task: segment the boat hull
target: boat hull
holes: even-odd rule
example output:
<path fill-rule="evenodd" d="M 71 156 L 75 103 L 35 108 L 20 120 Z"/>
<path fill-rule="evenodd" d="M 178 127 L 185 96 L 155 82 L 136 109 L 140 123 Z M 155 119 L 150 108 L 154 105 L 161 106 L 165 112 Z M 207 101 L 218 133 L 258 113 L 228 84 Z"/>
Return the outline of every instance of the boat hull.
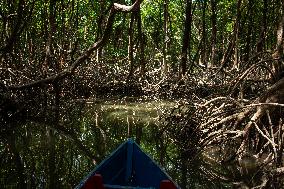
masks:
<path fill-rule="evenodd" d="M 102 179 L 101 183 L 102 181 L 103 188 L 114 188 L 118 189 L 122 188 L 133 189 L 157 189 L 161 188 L 170 189 L 179 189 L 178 185 L 174 183 L 167 173 L 160 168 L 148 155 L 144 153 L 141 149 L 133 140 L 129 139 L 129 140 L 122 144 L 107 158 L 103 161 L 84 179 L 75 189 L 87 189 L 86 186 L 95 185 L 97 181 L 93 181 L 96 176 L 102 178 L 96 178 L 97 180 Z"/>

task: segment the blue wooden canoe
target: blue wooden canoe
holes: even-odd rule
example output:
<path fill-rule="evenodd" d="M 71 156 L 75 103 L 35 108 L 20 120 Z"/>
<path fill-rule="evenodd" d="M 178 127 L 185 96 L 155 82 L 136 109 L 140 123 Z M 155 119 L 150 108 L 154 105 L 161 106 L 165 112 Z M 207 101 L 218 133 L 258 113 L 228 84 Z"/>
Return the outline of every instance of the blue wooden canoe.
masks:
<path fill-rule="evenodd" d="M 87 175 L 75 189 L 89 189 L 93 188 L 100 189 L 167 189 L 180 189 L 180 187 L 172 181 L 172 180 L 151 158 L 141 150 L 141 149 L 131 138 L 129 140 L 120 145 L 113 153 L 103 161 L 92 171 Z"/>

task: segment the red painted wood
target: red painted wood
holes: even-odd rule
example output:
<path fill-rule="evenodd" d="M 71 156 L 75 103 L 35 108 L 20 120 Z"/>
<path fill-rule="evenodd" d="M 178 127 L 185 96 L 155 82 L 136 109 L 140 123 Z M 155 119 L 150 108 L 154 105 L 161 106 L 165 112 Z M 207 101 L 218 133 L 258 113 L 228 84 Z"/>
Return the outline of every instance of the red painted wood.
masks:
<path fill-rule="evenodd" d="M 103 183 L 103 179 L 101 175 L 99 174 L 95 174 L 95 175 L 89 178 L 85 183 L 83 187 L 83 189 L 105 189 Z"/>
<path fill-rule="evenodd" d="M 96 189 L 104 189 L 103 180 L 102 176 L 100 175 L 102 174 L 95 174 L 94 178 L 95 182 Z"/>
<path fill-rule="evenodd" d="M 175 185 L 169 180 L 164 180 L 162 181 L 161 181 L 160 185 L 160 189 L 177 189 Z"/>

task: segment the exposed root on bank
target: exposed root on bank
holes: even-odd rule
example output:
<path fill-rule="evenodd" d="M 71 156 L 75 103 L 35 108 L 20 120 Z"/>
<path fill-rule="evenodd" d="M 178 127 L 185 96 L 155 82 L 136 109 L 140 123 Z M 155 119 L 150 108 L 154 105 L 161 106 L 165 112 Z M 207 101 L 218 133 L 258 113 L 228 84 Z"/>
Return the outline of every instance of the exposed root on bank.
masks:
<path fill-rule="evenodd" d="M 213 146 L 218 146 L 221 159 L 219 158 L 216 162 L 225 166 L 236 162 L 240 167 L 241 175 L 249 173 L 242 166 L 247 159 L 252 159 L 257 166 L 251 179 L 246 181 L 246 185 L 251 188 L 262 188 L 282 186 L 283 176 L 283 156 L 284 126 L 283 122 L 284 116 L 284 78 L 280 79 L 272 85 L 270 84 L 276 77 L 269 65 L 278 60 L 269 58 L 253 64 L 245 70 L 240 70 L 240 75 L 231 81 L 229 80 L 222 84 L 223 87 L 228 86 L 228 94 L 220 95 L 224 89 L 220 89 L 220 92 L 212 89 L 217 89 L 216 83 L 212 82 L 211 86 L 207 83 L 206 87 L 212 94 L 206 97 L 199 98 L 198 90 L 191 89 L 191 102 L 184 101 L 180 101 L 164 120 L 167 123 L 164 130 L 169 133 L 174 142 L 187 154 L 187 159 L 190 167 L 198 155 L 203 154 L 206 149 Z M 253 86 L 249 83 L 256 80 L 263 82 L 253 91 L 249 91 Z M 211 173 L 207 175 L 219 175 L 219 179 L 226 180 L 220 173 L 214 174 L 215 169 L 211 169 Z M 236 183 L 243 183 L 236 180 Z M 256 74 L 259 78 L 254 78 Z"/>

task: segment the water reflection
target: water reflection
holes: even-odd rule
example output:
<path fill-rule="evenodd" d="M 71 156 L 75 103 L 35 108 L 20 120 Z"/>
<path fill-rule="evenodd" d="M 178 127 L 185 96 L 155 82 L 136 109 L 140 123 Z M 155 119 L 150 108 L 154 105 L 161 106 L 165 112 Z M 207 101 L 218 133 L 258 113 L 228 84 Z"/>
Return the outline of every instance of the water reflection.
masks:
<path fill-rule="evenodd" d="M 18 157 L 24 162 L 24 175 L 28 188 L 48 188 L 50 171 L 49 164 L 54 163 L 55 170 L 53 173 L 57 181 L 57 188 L 72 188 L 77 185 L 84 176 L 109 154 L 128 138 L 133 138 L 140 144 L 141 148 L 155 160 L 158 164 L 162 165 L 168 174 L 183 188 L 231 188 L 234 186 L 245 186 L 250 187 L 253 179 L 261 177 L 257 171 L 258 165 L 252 157 L 248 156 L 239 161 L 234 161 L 226 164 L 222 163 L 222 151 L 219 146 L 211 146 L 204 150 L 200 150 L 195 144 L 195 133 L 183 136 L 185 141 L 180 141 L 176 136 L 184 134 L 182 130 L 174 125 L 170 121 L 165 119 L 161 121 L 160 117 L 171 110 L 178 103 L 174 101 L 156 100 L 122 99 L 104 100 L 95 100 L 66 102 L 66 104 L 62 104 L 61 118 L 59 128 L 50 125 L 46 125 L 41 122 L 32 122 L 26 123 L 23 127 L 19 127 L 13 134 L 15 144 L 14 153 L 18 153 Z M 11 148 L 8 142 L 0 142 L 1 161 L 0 184 L 7 188 L 18 188 L 17 167 L 15 164 L 14 155 L 10 152 Z M 51 128 L 53 132 L 54 142 L 54 161 L 50 162 L 50 154 L 47 133 Z M 192 149 L 184 149 L 184 142 L 192 144 Z M 175 132 L 179 135 L 171 135 L 171 131 Z"/>
<path fill-rule="evenodd" d="M 166 112 L 171 110 L 177 102 L 171 101 L 165 101 L 161 100 L 157 101 L 140 101 L 112 100 L 113 101 L 96 102 L 88 101 L 85 113 L 86 119 L 91 120 L 93 132 L 97 133 L 96 138 L 96 143 L 94 147 L 100 155 L 100 161 L 120 144 L 128 138 L 133 138 L 141 145 L 142 149 L 152 157 L 158 164 L 162 165 L 175 181 L 176 181 L 184 188 L 229 188 L 232 186 L 228 179 L 228 178 L 221 179 L 224 169 L 229 169 L 220 164 L 221 157 L 217 147 L 212 147 L 205 150 L 205 152 L 200 154 L 200 156 L 190 160 L 187 158 L 183 158 L 182 149 L 173 142 L 174 139 L 167 135 L 164 131 L 164 127 L 159 118 Z M 212 174 L 217 174 L 220 173 L 220 175 L 212 176 Z"/>

